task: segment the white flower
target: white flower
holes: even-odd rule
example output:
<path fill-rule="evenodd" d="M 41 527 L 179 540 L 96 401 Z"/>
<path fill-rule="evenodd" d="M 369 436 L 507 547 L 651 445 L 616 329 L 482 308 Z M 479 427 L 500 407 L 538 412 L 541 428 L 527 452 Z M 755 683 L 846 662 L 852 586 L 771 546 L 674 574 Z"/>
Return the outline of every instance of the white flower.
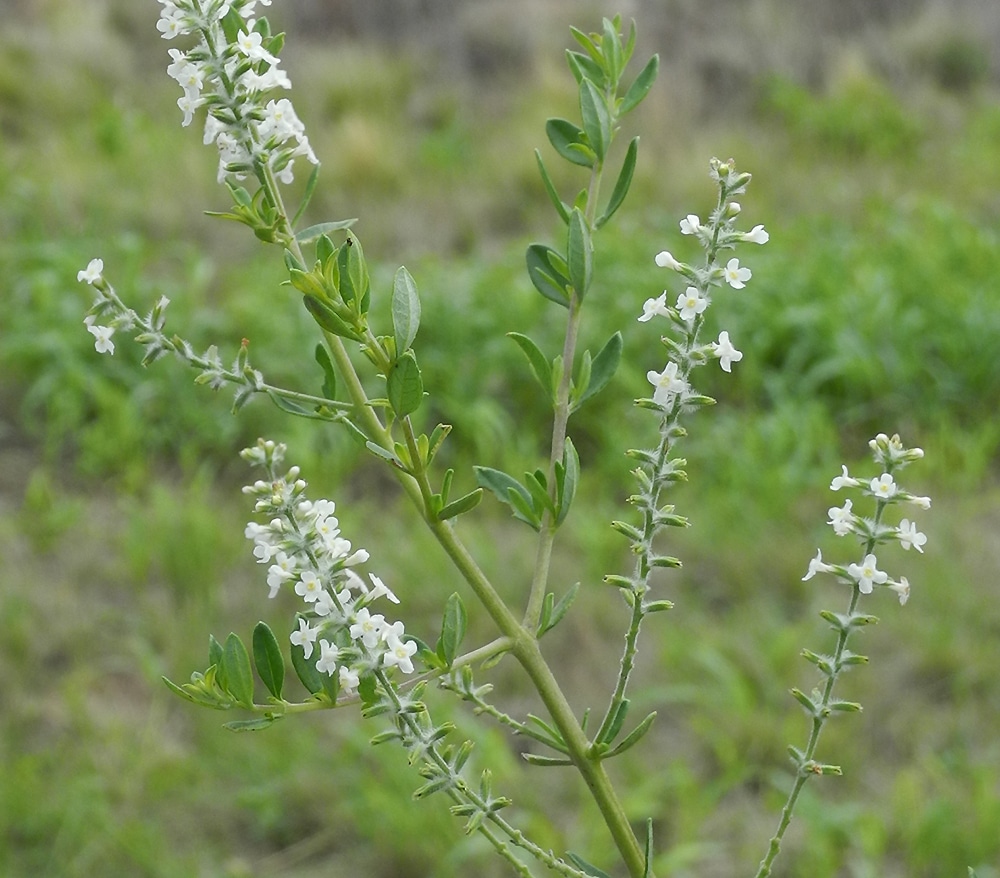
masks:
<path fill-rule="evenodd" d="M 384 616 L 380 614 L 372 616 L 366 607 L 358 611 L 355 621 L 350 627 L 349 632 L 352 639 L 361 641 L 367 648 L 372 649 L 378 644 L 382 631 L 386 627 Z"/>
<path fill-rule="evenodd" d="M 651 298 L 646 300 L 643 306 L 643 313 L 638 319 L 639 322 L 646 322 L 650 320 L 655 316 L 669 316 L 669 310 L 666 305 L 666 298 L 667 294 L 665 290 L 660 296 L 655 299 Z"/>
<path fill-rule="evenodd" d="M 906 499 L 925 510 L 930 509 L 931 505 L 931 498 L 926 496 L 911 496 Z"/>
<path fill-rule="evenodd" d="M 337 606 L 333 597 L 329 592 L 323 589 L 315 601 L 312 608 L 313 612 L 322 617 L 328 616 L 336 610 Z"/>
<path fill-rule="evenodd" d="M 827 511 L 830 519 L 828 522 L 833 528 L 835 533 L 839 536 L 843 536 L 849 533 L 853 530 L 854 516 L 852 512 L 852 501 L 847 499 L 843 507 L 832 507 Z"/>
<path fill-rule="evenodd" d="M 687 388 L 687 383 L 676 375 L 678 367 L 675 362 L 668 362 L 662 372 L 658 372 L 651 370 L 647 373 L 647 379 L 655 388 L 653 399 L 656 404 L 665 407 L 669 404 L 673 395 L 684 392 Z"/>
<path fill-rule="evenodd" d="M 676 307 L 682 319 L 689 321 L 693 321 L 696 315 L 703 313 L 708 306 L 709 302 L 699 291 L 695 286 L 688 286 L 685 291 L 678 296 Z"/>
<path fill-rule="evenodd" d="M 236 44 L 240 51 L 252 61 L 266 60 L 269 64 L 276 64 L 278 59 L 263 48 L 262 43 L 262 35 L 258 32 L 253 31 L 249 33 L 247 31 L 241 30 L 238 34 Z"/>
<path fill-rule="evenodd" d="M 319 629 L 311 626 L 305 618 L 299 617 L 299 630 L 291 633 L 290 640 L 293 644 L 299 646 L 303 649 L 304 657 L 309 660 L 313 651 L 313 645 L 318 634 Z"/>
<path fill-rule="evenodd" d="M 78 271 L 77 278 L 79 282 L 85 282 L 91 285 L 101 278 L 104 266 L 103 260 L 99 258 L 91 259 L 85 270 Z"/>
<path fill-rule="evenodd" d="M 897 488 L 891 474 L 885 473 L 878 478 L 870 481 L 870 491 L 876 497 L 883 500 L 889 500 L 896 494 Z"/>
<path fill-rule="evenodd" d="M 806 575 L 802 577 L 802 581 L 807 581 L 812 578 L 818 573 L 826 573 L 835 571 L 834 566 L 823 562 L 821 552 L 819 549 L 816 557 L 810 560 L 809 567 Z"/>
<path fill-rule="evenodd" d="M 380 597 L 385 596 L 391 603 L 399 604 L 400 602 L 398 598 L 384 583 L 379 577 L 369 572 L 369 576 L 374 586 L 367 599 L 374 600 Z"/>
<path fill-rule="evenodd" d="M 911 522 L 907 519 L 903 519 L 900 523 L 897 532 L 897 537 L 903 549 L 908 550 L 911 546 L 921 553 L 923 552 L 923 546 L 927 541 L 927 536 L 918 531 L 915 522 Z"/>
<path fill-rule="evenodd" d="M 848 566 L 847 572 L 856 582 L 861 593 L 866 594 L 871 593 L 873 584 L 884 584 L 889 577 L 886 573 L 877 569 L 877 560 L 875 554 L 868 554 L 860 565 L 853 563 Z"/>
<path fill-rule="evenodd" d="M 846 465 L 842 465 L 842 475 L 834 478 L 831 483 L 830 489 L 836 491 L 844 487 L 858 487 L 861 483 L 859 480 L 849 476 Z"/>
<path fill-rule="evenodd" d="M 267 582 L 270 588 L 269 598 L 274 598 L 280 589 L 281 585 L 291 579 L 295 576 L 295 561 L 284 552 L 278 551 L 274 559 L 275 563 L 269 568 Z"/>
<path fill-rule="evenodd" d="M 316 664 L 317 671 L 332 676 L 337 668 L 338 648 L 325 639 L 321 639 L 320 642 L 321 655 Z"/>
<path fill-rule="evenodd" d="M 897 593 L 899 599 L 900 605 L 905 605 L 909 597 L 910 591 L 910 586 L 906 577 L 901 577 L 899 582 L 889 581 L 885 586 Z"/>
<path fill-rule="evenodd" d="M 403 641 L 393 635 L 386 644 L 387 650 L 383 655 L 383 666 L 387 668 L 397 666 L 403 673 L 408 674 L 412 673 L 414 669 L 411 659 L 412 655 L 417 651 L 417 644 L 413 641 Z"/>
<path fill-rule="evenodd" d="M 95 337 L 95 348 L 98 353 L 105 353 L 114 354 L 115 346 L 111 339 L 114 332 L 114 328 L 97 325 L 88 325 L 87 329 Z"/>
<path fill-rule="evenodd" d="M 655 256 L 655 262 L 657 266 L 671 269 L 677 271 L 681 271 L 683 266 L 667 251 L 662 251 Z"/>
<path fill-rule="evenodd" d="M 724 280 L 734 289 L 741 289 L 745 287 L 747 281 L 751 280 L 752 274 L 749 268 L 740 267 L 738 258 L 733 258 L 728 261 L 724 271 Z"/>
<path fill-rule="evenodd" d="M 696 215 L 689 215 L 680 221 L 680 229 L 683 235 L 692 235 L 697 233 L 701 227 L 700 218 Z"/>
<path fill-rule="evenodd" d="M 769 238 L 769 233 L 764 229 L 763 225 L 758 224 L 752 228 L 749 232 L 745 233 L 741 236 L 741 240 L 745 242 L 753 243 L 762 245 L 768 242 Z"/>
<path fill-rule="evenodd" d="M 359 674 L 346 666 L 339 667 L 339 679 L 341 688 L 348 691 L 352 691 L 356 690 L 360 682 Z"/>
<path fill-rule="evenodd" d="M 712 344 L 712 355 L 720 359 L 720 364 L 722 369 L 727 372 L 731 372 L 731 363 L 738 362 L 743 358 L 743 353 L 735 348 L 730 340 L 728 331 L 721 331 L 717 342 Z"/>
<path fill-rule="evenodd" d="M 295 586 L 295 592 L 301 596 L 305 601 L 310 603 L 315 602 L 323 591 L 322 583 L 315 571 L 307 569 L 300 573 L 300 580 Z"/>

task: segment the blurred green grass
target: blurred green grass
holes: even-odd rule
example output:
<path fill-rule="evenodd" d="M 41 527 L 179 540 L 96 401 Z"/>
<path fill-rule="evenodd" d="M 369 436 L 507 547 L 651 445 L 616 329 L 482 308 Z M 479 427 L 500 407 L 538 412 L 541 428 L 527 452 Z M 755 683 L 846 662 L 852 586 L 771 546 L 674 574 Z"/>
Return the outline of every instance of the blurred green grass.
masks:
<path fill-rule="evenodd" d="M 633 199 L 602 237 L 584 342 L 595 348 L 620 327 L 627 354 L 615 382 L 576 417 L 575 434 L 589 478 L 557 559 L 555 587 L 589 586 L 548 647 L 581 711 L 613 677 L 622 624 L 615 595 L 592 585 L 627 562 L 608 526 L 628 490 L 625 448 L 651 440 L 653 424 L 629 405 L 663 355 L 634 316 L 665 280 L 650 258 L 664 246 L 682 255 L 676 218 L 709 208 L 708 156 L 733 156 L 755 175 L 744 210 L 772 232 L 769 246 L 744 255 L 756 274 L 750 288 L 718 299 L 713 316 L 746 354 L 732 376 L 704 379 L 721 404 L 691 421 L 689 484 L 675 502 L 695 523 L 669 547 L 686 565 L 662 584 L 678 608 L 647 631 L 636 707 L 661 710 L 651 739 L 614 768 L 635 817 L 654 814 L 664 875 L 729 875 L 752 870 L 772 829 L 788 777 L 784 745 L 802 742 L 806 724 L 784 690 L 813 682 L 797 651 L 825 648 L 818 609 L 839 604 L 841 593 L 798 583 L 816 544 L 837 551 L 823 524 L 828 480 L 877 430 L 897 430 L 929 452 L 913 487 L 933 495 L 927 557 L 892 559 L 915 585 L 905 610 L 882 601 L 883 624 L 863 638 L 873 666 L 851 676 L 843 691 L 868 709 L 831 727 L 822 752 L 848 775 L 809 790 L 781 876 L 945 876 L 1000 864 L 999 616 L 993 596 L 1000 564 L 998 501 L 1000 114 L 995 83 L 945 36 L 927 63 L 935 76 L 901 85 L 862 65 L 833 75 L 826 90 L 762 74 L 741 112 L 713 117 L 674 102 L 668 77 L 638 119 L 644 141 Z M 441 599 L 459 586 L 435 547 L 412 527 L 391 487 L 344 437 L 286 421 L 262 403 L 231 417 L 227 399 L 191 387 L 192 376 L 166 361 L 144 371 L 124 338 L 114 358 L 97 357 L 81 322 L 87 302 L 75 273 L 98 253 L 118 291 L 139 304 L 170 296 L 169 327 L 234 354 L 243 336 L 269 379 L 308 389 L 317 383 L 310 321 L 280 286 L 281 263 L 241 232 L 200 215 L 225 203 L 197 131 L 180 129 L 151 12 L 135 6 L 48 3 L 0 34 L 0 253 L 1 557 L 0 626 L 0 872 L 6 875 L 291 876 L 505 875 L 477 841 L 462 839 L 442 804 L 407 801 L 417 781 L 399 754 L 367 747 L 375 727 L 341 714 L 283 723 L 262 735 L 234 737 L 168 694 L 157 678 L 202 666 L 207 633 L 246 632 L 261 616 L 281 631 L 292 607 L 270 602 L 243 545 L 240 448 L 262 434 L 285 439 L 317 491 L 337 498 L 346 535 L 372 551 L 377 570 L 405 598 L 408 629 L 434 636 Z M 470 464 L 533 468 L 546 430 L 544 408 L 506 331 L 529 331 L 547 350 L 558 347 L 557 321 L 523 276 L 523 246 L 553 231 L 533 164 L 545 117 L 573 112 L 567 77 L 539 58 L 532 81 L 510 79 L 475 91 L 432 76 L 420 56 L 361 43 L 336 49 L 289 40 L 296 104 L 325 163 L 315 219 L 355 215 L 383 298 L 397 262 L 406 261 L 424 296 L 420 346 L 430 418 L 457 424 L 447 455 L 471 488 Z M 492 731 L 477 735 L 477 764 L 494 768 L 499 788 L 553 816 L 538 841 L 601 861 L 610 854 L 568 777 L 521 768 L 516 745 Z M 487 504 L 460 527 L 511 594 L 528 575 L 532 541 Z M 511 711 L 534 707 L 505 662 L 492 674 Z M 468 727 L 459 708 L 444 699 L 436 708 Z"/>

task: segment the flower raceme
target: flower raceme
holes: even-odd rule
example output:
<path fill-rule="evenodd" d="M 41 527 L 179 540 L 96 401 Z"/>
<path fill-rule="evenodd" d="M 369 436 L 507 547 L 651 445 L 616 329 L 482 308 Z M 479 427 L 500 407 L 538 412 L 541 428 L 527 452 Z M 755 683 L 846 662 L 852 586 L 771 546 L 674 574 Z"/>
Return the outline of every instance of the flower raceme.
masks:
<path fill-rule="evenodd" d="M 369 559 L 368 551 L 354 548 L 341 534 L 334 503 L 328 500 L 309 501 L 305 496 L 306 486 L 296 466 L 279 475 L 286 446 L 261 439 L 255 447 L 246 449 L 240 455 L 251 464 L 264 467 L 269 477 L 244 488 L 244 492 L 256 498 L 255 511 L 268 519 L 267 523 L 249 522 L 244 533 L 253 543 L 256 562 L 269 565 L 267 579 L 271 599 L 288 585 L 304 601 L 289 641 L 303 652 L 305 659 L 313 661 L 318 671 L 338 679 L 342 692 L 354 692 L 365 674 L 397 667 L 404 675 L 414 672 L 412 657 L 417 650 L 417 643 L 406 638 L 404 625 L 401 621 L 388 622 L 383 614 L 370 612 L 371 604 L 382 598 L 398 604 L 398 599 L 376 575 L 369 573 L 366 580 L 354 570 Z"/>
<path fill-rule="evenodd" d="M 655 317 L 666 317 L 678 331 L 680 340 L 664 340 L 671 352 L 671 360 L 661 372 L 649 371 L 646 376 L 654 388 L 653 403 L 666 410 L 678 400 L 683 404 L 693 393 L 688 382 L 691 369 L 711 357 L 719 359 L 722 370 L 731 373 L 732 365 L 744 356 L 731 341 L 728 331 L 721 331 L 717 341 L 703 346 L 698 345 L 698 335 L 711 300 L 711 289 L 724 283 L 737 290 L 745 288 L 752 277 L 751 269 L 741 266 L 737 258 L 730 258 L 724 265 L 720 264 L 719 254 L 743 242 L 765 244 L 770 237 L 761 224 L 746 232 L 742 232 L 734 227 L 743 207 L 733 197 L 744 192 L 750 179 L 750 174 L 736 172 L 732 159 L 725 163 L 713 158 L 710 166 L 712 179 L 720 186 L 717 206 L 704 224 L 698 215 L 689 214 L 680 221 L 681 234 L 698 238 L 706 254 L 703 268 L 681 263 L 669 251 L 663 250 L 654 257 L 656 265 L 680 273 L 688 283 L 672 308 L 667 305 L 668 291 L 644 302 L 639 322 L 649 322 Z"/>
<path fill-rule="evenodd" d="M 271 0 L 159 0 L 162 7 L 158 29 L 165 40 L 197 35 L 197 45 L 186 52 L 171 47 L 167 72 L 184 90 L 177 103 L 183 114 L 183 126 L 190 125 L 199 106 L 207 109 L 204 143 L 215 144 L 219 152 L 219 182 L 231 173 L 238 178 L 267 169 L 285 183 L 292 182 L 294 158 L 301 156 L 314 164 L 319 163 L 289 99 L 268 99 L 268 94 L 276 89 L 291 89 L 291 81 L 279 65 L 279 59 L 268 50 L 269 39 L 265 29 L 259 29 L 254 16 L 257 3 L 268 7 Z M 229 33 L 235 32 L 235 38 L 228 37 L 225 22 L 230 22 Z M 233 16 L 242 23 L 232 26 Z"/>
<path fill-rule="evenodd" d="M 908 502 L 925 509 L 930 507 L 930 498 L 911 494 L 899 486 L 892 472 L 923 456 L 920 448 L 904 449 L 898 436 L 889 437 L 880 433 L 870 444 L 876 461 L 885 469 L 880 476 L 866 481 L 850 476 L 846 465 L 842 469 L 842 474 L 831 481 L 831 490 L 838 491 L 845 488 L 858 489 L 876 502 L 873 518 L 864 518 L 854 512 L 852 499 L 847 499 L 842 507 L 832 507 L 828 510 L 829 522 L 837 536 L 855 534 L 865 547 L 861 562 L 840 565 L 825 563 L 820 552 L 811 562 L 803 580 L 809 580 L 819 573 L 830 573 L 857 588 L 859 594 L 871 594 L 876 586 L 888 588 L 897 594 L 901 604 L 909 598 L 910 585 L 904 577 L 893 581 L 885 571 L 879 569 L 875 548 L 878 544 L 896 541 L 906 550 L 912 547 L 922 554 L 927 537 L 917 529 L 916 523 L 904 517 L 896 527 L 885 524 L 883 520 L 888 507 L 901 502 Z"/>

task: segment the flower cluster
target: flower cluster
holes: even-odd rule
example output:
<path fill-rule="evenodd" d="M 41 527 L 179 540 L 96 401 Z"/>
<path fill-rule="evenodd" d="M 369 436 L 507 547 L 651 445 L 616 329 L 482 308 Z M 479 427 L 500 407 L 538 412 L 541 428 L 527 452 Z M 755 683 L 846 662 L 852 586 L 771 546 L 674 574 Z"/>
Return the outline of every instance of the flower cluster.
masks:
<path fill-rule="evenodd" d="M 854 587 L 862 594 L 870 594 L 876 586 L 889 588 L 897 594 L 902 605 L 909 598 L 910 586 L 905 576 L 895 580 L 878 567 L 878 560 L 874 550 L 877 545 L 896 541 L 906 550 L 913 548 L 922 553 L 927 537 L 917 529 L 917 524 L 905 517 L 896 526 L 883 522 L 884 511 L 891 505 L 903 502 L 925 509 L 930 508 L 930 498 L 909 493 L 896 482 L 892 472 L 924 456 L 921 448 L 904 448 L 898 435 L 880 434 L 869 443 L 876 461 L 883 469 L 882 475 L 867 481 L 850 476 L 846 465 L 842 469 L 842 474 L 832 479 L 831 490 L 837 491 L 847 488 L 859 489 L 863 495 L 875 499 L 875 512 L 872 518 L 859 516 L 854 512 L 852 499 L 847 499 L 843 505 L 829 508 L 829 523 L 838 537 L 854 533 L 865 547 L 862 562 L 842 565 L 823 562 L 821 550 L 811 562 L 803 580 L 808 580 L 820 573 L 830 573 Z"/>
<path fill-rule="evenodd" d="M 742 207 L 735 197 L 743 193 L 750 180 L 750 174 L 737 172 L 732 161 L 724 162 L 714 158 L 711 163 L 711 178 L 720 186 L 717 206 L 704 224 L 697 215 L 690 214 L 680 221 L 681 234 L 697 237 L 705 250 L 706 258 L 703 268 L 679 262 L 669 251 L 661 251 L 655 258 L 656 264 L 679 273 L 688 282 L 673 306 L 667 304 L 668 292 L 664 291 L 659 297 L 646 300 L 639 322 L 647 322 L 659 315 L 670 320 L 679 331 L 680 341 L 663 339 L 671 352 L 670 360 L 661 372 L 650 370 L 646 376 L 654 388 L 653 403 L 667 411 L 677 402 L 684 403 L 695 396 L 687 382 L 691 368 L 713 357 L 718 359 L 723 370 L 730 372 L 732 363 L 740 361 L 743 355 L 733 344 L 727 331 L 721 331 L 717 341 L 701 346 L 696 340 L 710 302 L 712 289 L 725 283 L 734 289 L 743 289 L 753 274 L 733 256 L 723 266 L 719 260 L 719 252 L 732 249 L 740 242 L 764 244 L 770 237 L 761 224 L 748 231 L 739 231 L 735 226 Z"/>
<path fill-rule="evenodd" d="M 256 497 L 255 511 L 269 517 L 268 524 L 249 523 L 244 534 L 254 542 L 254 554 L 259 564 L 268 565 L 267 581 L 272 599 L 284 587 L 291 587 L 305 604 L 298 616 L 298 626 L 289 639 L 320 672 L 337 677 L 341 690 L 354 692 L 365 674 L 396 667 L 405 674 L 413 673 L 412 657 L 417 650 L 417 642 L 406 639 L 402 621 L 389 622 L 383 614 L 370 612 L 371 604 L 383 597 L 398 605 L 398 599 L 375 574 L 368 574 L 368 582 L 353 569 L 368 560 L 368 551 L 354 548 L 341 534 L 332 500 L 309 501 L 305 496 L 306 486 L 296 466 L 279 476 L 286 446 L 261 440 L 240 454 L 249 463 L 266 468 L 269 477 L 244 488 L 244 492 Z"/>
<path fill-rule="evenodd" d="M 267 99 L 272 90 L 292 88 L 287 74 L 279 68 L 279 58 L 269 50 L 270 37 L 266 21 L 253 18 L 257 2 L 269 7 L 271 0 L 159 0 L 162 7 L 158 28 L 165 40 L 197 34 L 200 42 L 187 52 L 171 48 L 167 72 L 185 91 L 177 103 L 184 115 L 183 125 L 189 126 L 198 107 L 207 107 L 204 142 L 217 145 L 220 157 L 218 174 L 220 182 L 230 173 L 239 178 L 266 168 L 287 184 L 293 180 L 293 161 L 299 155 L 316 165 L 317 159 L 289 99 Z"/>

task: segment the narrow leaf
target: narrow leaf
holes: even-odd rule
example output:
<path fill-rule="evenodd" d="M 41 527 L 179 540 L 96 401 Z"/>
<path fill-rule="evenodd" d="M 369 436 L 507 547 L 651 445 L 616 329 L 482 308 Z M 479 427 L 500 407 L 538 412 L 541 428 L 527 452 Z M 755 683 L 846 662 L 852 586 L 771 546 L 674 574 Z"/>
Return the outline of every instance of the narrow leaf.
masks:
<path fill-rule="evenodd" d="M 550 118 L 546 123 L 546 133 L 551 144 L 558 154 L 571 163 L 586 167 L 592 167 L 594 162 L 585 153 L 572 147 L 582 145 L 583 130 L 570 121 L 558 118 Z"/>
<path fill-rule="evenodd" d="M 630 188 L 633 178 L 636 165 L 639 137 L 637 136 L 631 140 L 620 172 L 608 203 L 603 213 L 596 221 L 595 228 L 599 229 L 605 225 L 622 204 Z"/>
<path fill-rule="evenodd" d="M 291 226 L 294 227 L 302 216 L 311 200 L 317 185 L 320 168 L 318 162 L 314 167 L 307 182 L 305 192 L 298 208 L 294 216 L 291 221 Z M 270 51 L 275 54 L 273 47 L 273 42 Z"/>
<path fill-rule="evenodd" d="M 254 627 L 252 641 L 254 662 L 258 675 L 270 693 L 277 699 L 281 699 L 284 677 L 284 663 L 277 640 L 273 632 L 265 622 L 261 621 Z"/>
<path fill-rule="evenodd" d="M 567 851 L 567 857 L 573 864 L 587 875 L 596 878 L 611 878 L 611 876 L 571 851 Z"/>
<path fill-rule="evenodd" d="M 350 235 L 338 252 L 338 263 L 340 271 L 340 290 L 343 301 L 360 313 L 364 312 L 363 304 L 370 285 L 368 271 L 360 241 L 354 235 Z"/>
<path fill-rule="evenodd" d="M 574 406 L 574 410 L 578 409 L 582 404 L 605 388 L 615 374 L 621 359 L 623 347 L 623 339 L 620 332 L 616 332 L 608 341 L 593 360 L 590 379 L 589 383 Z"/>
<path fill-rule="evenodd" d="M 390 404 L 397 416 L 404 417 L 415 411 L 421 404 L 423 397 L 423 386 L 420 370 L 412 350 L 408 350 L 397 359 L 390 370 L 387 377 L 387 394 Z"/>
<path fill-rule="evenodd" d="M 603 82 L 605 78 L 604 72 L 598 64 L 591 58 L 582 53 L 566 50 L 567 62 L 571 72 L 579 85 L 586 77 L 596 82 Z"/>
<path fill-rule="evenodd" d="M 613 713 L 609 714 L 607 721 L 603 725 L 595 739 L 595 743 L 610 744 L 619 733 L 627 715 L 630 703 L 629 699 L 623 698 L 617 704 Z"/>
<path fill-rule="evenodd" d="M 619 116 L 626 114 L 636 107 L 648 94 L 657 77 L 659 66 L 659 56 L 654 54 L 627 91 L 619 107 Z"/>
<path fill-rule="evenodd" d="M 222 725 L 225 729 L 236 732 L 258 731 L 268 727 L 275 722 L 275 717 L 270 716 L 252 719 L 228 722 Z"/>
<path fill-rule="evenodd" d="M 536 149 L 535 152 L 536 160 L 543 183 L 547 193 L 553 205 L 556 209 L 564 223 L 567 223 L 569 219 L 569 208 L 561 199 L 545 167 L 540 151 Z"/>
<path fill-rule="evenodd" d="M 558 507 L 556 518 L 556 523 L 561 524 L 568 514 L 575 496 L 579 479 L 580 466 L 578 454 L 571 439 L 567 436 L 562 465 L 562 484 L 559 490 Z"/>
<path fill-rule="evenodd" d="M 392 300 L 392 322 L 397 355 L 401 355 L 410 348 L 418 330 L 421 313 L 421 306 L 416 285 L 412 277 L 405 267 L 399 267 L 394 278 Z"/>
<path fill-rule="evenodd" d="M 322 223 L 311 226 L 303 230 L 296 234 L 296 240 L 301 244 L 309 243 L 321 236 L 337 231 L 348 229 L 357 221 L 357 217 L 339 221 Z"/>
<path fill-rule="evenodd" d="M 316 669 L 314 660 L 306 659 L 302 647 L 292 643 L 290 651 L 293 669 L 303 686 L 313 695 L 323 692 L 323 674 Z"/>
<path fill-rule="evenodd" d="M 515 341 L 527 358 L 532 372 L 545 392 L 547 397 L 552 401 L 551 389 L 552 385 L 552 372 L 550 364 L 535 342 L 525 335 L 515 332 L 508 332 L 507 336 Z"/>
<path fill-rule="evenodd" d="M 522 758 L 530 764 L 542 767 L 564 766 L 573 765 L 572 761 L 568 758 L 552 757 L 525 752 L 521 754 Z"/>
<path fill-rule="evenodd" d="M 214 636 L 210 634 L 209 639 L 209 658 L 208 665 L 217 667 L 221 665 L 223 653 L 222 645 L 218 642 Z"/>
<path fill-rule="evenodd" d="M 645 717 L 634 730 L 619 742 L 617 746 L 605 755 L 609 757 L 617 756 L 634 746 L 650 729 L 656 717 L 655 711 Z"/>
<path fill-rule="evenodd" d="M 253 681 L 252 670 L 249 655 L 241 639 L 234 633 L 230 633 L 224 644 L 221 669 L 225 682 L 224 688 L 242 707 L 253 708 Z"/>
<path fill-rule="evenodd" d="M 599 161 L 603 162 L 611 141 L 612 125 L 611 117 L 604 97 L 591 80 L 585 78 L 580 85 L 580 103 L 583 128 L 590 146 L 596 154 Z"/>
<path fill-rule="evenodd" d="M 558 255 L 552 248 L 542 244 L 533 244 L 528 247 L 526 254 L 526 261 L 529 277 L 537 290 L 545 297 L 565 307 L 569 307 L 569 295 L 566 288 L 570 285 L 569 278 L 560 273 L 553 265 L 553 257 Z"/>
<path fill-rule="evenodd" d="M 442 631 L 435 650 L 438 656 L 451 668 L 465 634 L 467 625 L 467 612 L 461 599 L 457 593 L 453 593 L 446 602 L 442 624 Z"/>
<path fill-rule="evenodd" d="M 437 519 L 441 521 L 447 520 L 470 511 L 480 504 L 483 494 L 483 488 L 477 488 L 477 489 L 447 504 L 438 512 Z"/>
<path fill-rule="evenodd" d="M 544 626 L 540 626 L 539 636 L 555 627 L 562 619 L 565 616 L 580 590 L 580 583 L 575 583 L 559 601 L 547 612 Z M 550 592 L 546 597 L 552 596 Z"/>
<path fill-rule="evenodd" d="M 362 340 L 361 336 L 356 331 L 337 315 L 327 303 L 317 295 L 307 294 L 303 296 L 303 303 L 314 319 L 321 328 L 335 335 L 358 341 Z"/>
<path fill-rule="evenodd" d="M 321 390 L 323 396 L 327 399 L 332 401 L 336 399 L 336 390 L 337 386 L 336 375 L 329 353 L 326 348 L 322 343 L 317 343 L 314 353 L 315 359 L 323 371 L 324 378 Z"/>
<path fill-rule="evenodd" d="M 593 248 L 590 228 L 580 208 L 574 208 L 569 221 L 567 243 L 567 263 L 569 274 L 569 279 L 579 298 L 582 301 L 590 286 L 593 274 Z"/>

